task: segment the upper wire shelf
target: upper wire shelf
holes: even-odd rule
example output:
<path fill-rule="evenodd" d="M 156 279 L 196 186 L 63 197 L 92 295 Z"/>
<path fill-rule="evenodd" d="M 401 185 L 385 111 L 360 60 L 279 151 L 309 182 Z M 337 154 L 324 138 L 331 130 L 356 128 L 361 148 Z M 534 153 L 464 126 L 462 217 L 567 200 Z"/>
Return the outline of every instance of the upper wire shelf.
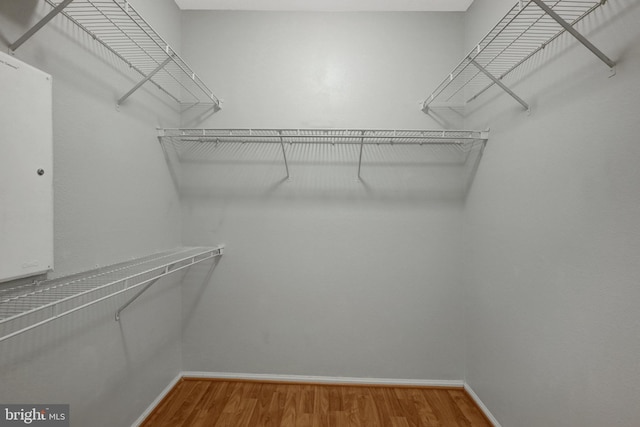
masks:
<path fill-rule="evenodd" d="M 204 129 L 181 129 L 159 129 L 159 139 L 170 143 L 177 147 L 180 155 L 180 148 L 185 145 L 212 143 L 213 144 L 235 144 L 239 143 L 270 144 L 279 144 L 283 157 L 287 179 L 290 179 L 289 163 L 285 145 L 308 144 L 354 145 L 359 148 L 357 177 L 361 179 L 364 147 L 374 145 L 443 145 L 454 146 L 459 150 L 468 151 L 478 142 L 483 148 L 488 139 L 488 131 L 466 130 L 396 130 L 374 129 Z"/>
<path fill-rule="evenodd" d="M 605 3 L 605 0 L 555 0 L 551 1 L 535 0 L 524 1 L 519 0 L 498 23 L 449 74 L 423 102 L 423 110 L 427 112 L 434 107 L 446 107 L 459 108 L 474 100 L 492 86 L 497 85 L 506 91 L 528 111 L 528 104 L 505 86 L 502 80 L 522 64 L 565 32 L 569 32 L 611 68 L 615 67 L 615 62 L 609 59 L 578 32 L 574 26 L 588 15 Z"/>
<path fill-rule="evenodd" d="M 139 287 L 144 286 L 140 291 L 116 312 L 117 321 L 122 310 L 160 278 L 206 260 L 222 255 L 222 247 L 213 248 L 203 247 L 185 247 L 126 262 L 71 276 L 0 289 L 0 342 L 104 300 Z"/>
<path fill-rule="evenodd" d="M 143 79 L 117 101 L 119 105 L 144 83 L 150 81 L 178 103 L 193 104 L 212 104 L 216 107 L 220 108 L 220 101 L 200 78 L 178 54 L 126 0 L 45 0 L 54 9 L 9 48 L 14 51 L 58 13 L 62 14 L 141 75 Z"/>
<path fill-rule="evenodd" d="M 336 144 L 410 144 L 414 145 L 433 144 L 468 144 L 478 141 L 486 141 L 488 137 L 488 131 L 466 130 L 396 130 L 374 129 L 192 129 L 159 129 L 159 138 L 176 143 L 187 142 L 236 143 Z"/>

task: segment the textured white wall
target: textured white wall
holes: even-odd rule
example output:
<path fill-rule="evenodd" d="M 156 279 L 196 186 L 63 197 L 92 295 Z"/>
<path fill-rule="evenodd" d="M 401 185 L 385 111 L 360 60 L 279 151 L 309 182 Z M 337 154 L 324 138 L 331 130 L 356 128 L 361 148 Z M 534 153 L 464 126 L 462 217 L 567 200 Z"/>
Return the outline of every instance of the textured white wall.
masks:
<path fill-rule="evenodd" d="M 197 275 L 194 283 L 187 280 L 183 289 L 184 308 L 183 358 L 185 370 L 226 372 L 392 378 L 458 380 L 462 378 L 462 325 L 458 249 L 460 210 L 455 207 L 410 206 L 394 204 L 266 200 L 227 203 L 221 200 L 196 200 L 189 198 L 185 203 L 185 240 L 189 243 L 209 244 L 227 241 L 228 247 L 209 284 L 202 285 L 201 275 Z"/>
<path fill-rule="evenodd" d="M 54 227 L 55 277 L 148 254 L 180 245 L 180 214 L 179 199 L 156 137 L 155 126 L 175 126 L 179 121 L 179 108 L 157 90 L 140 90 L 117 112 L 114 102 L 136 82 L 126 67 L 63 17 L 58 17 L 17 50 L 16 57 L 52 75 L 54 104 Z M 180 292 L 176 285 L 180 278 L 176 277 L 158 282 L 157 288 L 125 312 L 121 324 L 113 321 L 113 314 L 124 298 L 118 298 L 7 341 L 0 343 L 0 401 L 18 403 L 71 403 L 72 425 L 91 426 L 127 425 L 134 421 L 180 369 Z M 11 0 L 0 2 L 0 46 L 4 49 L 51 9 L 45 2 Z M 176 45 L 180 44 L 179 11 L 173 1 L 139 0 L 131 3 L 152 14 L 148 19 Z M 20 141 L 0 141 L 7 144 Z"/>
<path fill-rule="evenodd" d="M 379 149 L 369 150 L 363 168 L 364 182 L 357 181 L 357 153 L 344 146 L 288 147 L 292 180 L 287 181 L 279 147 L 246 146 L 192 149 L 182 166 L 183 237 L 186 244 L 228 244 L 227 249 L 211 280 L 204 288 L 200 277 L 183 288 L 183 357 L 185 370 L 252 373 L 460 380 L 463 375 L 463 345 L 460 249 L 461 204 L 460 193 L 446 153 L 424 149 L 410 153 L 400 147 L 384 153 Z M 454 14 L 190 13 L 183 14 L 183 44 L 185 55 L 227 101 L 222 111 L 194 125 L 217 127 L 340 126 L 378 128 L 431 128 L 436 125 L 418 109 L 418 101 L 459 57 L 462 45 L 462 15 Z M 189 112 L 184 122 L 194 126 Z"/>
<path fill-rule="evenodd" d="M 203 121 L 198 121 L 200 110 L 189 111 L 182 117 L 186 126 L 209 127 L 316 127 L 431 128 L 437 125 L 420 111 L 419 103 L 459 59 L 458 53 L 463 41 L 462 13 L 344 13 L 202 12 L 183 12 L 183 50 L 185 55 L 218 96 L 226 100 L 221 111 Z"/>
<path fill-rule="evenodd" d="M 638 355 L 640 351 L 639 278 L 640 233 L 639 150 L 640 81 L 638 71 L 640 64 L 640 2 L 629 0 L 611 1 L 578 27 L 608 55 L 619 62 L 616 76 L 610 79 L 608 67 L 570 37 L 562 37 L 531 62 L 518 77 L 507 81 L 519 95 L 532 104 L 533 112 L 528 116 L 513 99 L 495 89 L 476 101 L 477 112 L 469 117 L 468 126 L 491 126 L 492 134 L 466 205 L 468 262 L 466 270 L 467 332 L 466 379 L 504 427 L 556 426 L 560 427 L 633 426 L 638 424 L 640 395 Z M 467 15 L 468 49 L 513 5 L 511 1 L 476 0 Z"/>
<path fill-rule="evenodd" d="M 63 401 L 71 403 L 75 423 L 91 426 L 125 425 L 134 419 L 181 368 L 189 370 L 467 380 L 504 426 L 633 426 L 638 418 L 639 293 L 637 258 L 640 252 L 637 185 L 640 41 L 638 2 L 622 0 L 608 4 L 581 27 L 599 47 L 621 63 L 610 80 L 606 67 L 570 38 L 559 39 L 510 83 L 534 107 L 531 116 L 498 90 L 477 100 L 467 126 L 492 129 L 491 140 L 466 204 L 464 231 L 458 192 L 448 185 L 450 176 L 433 165 L 408 170 L 368 166 L 363 183 L 355 181 L 354 163 L 333 152 L 300 153 L 292 165 L 292 181 L 282 181 L 283 169 L 276 152 L 244 149 L 237 164 L 215 158 L 182 164 L 182 236 L 185 244 L 228 244 L 227 254 L 206 284 L 206 266 L 198 265 L 188 273 L 181 292 L 175 285 L 180 278 L 163 281 L 118 324 L 110 320 L 118 300 L 7 342 L 1 347 L 2 402 Z M 436 127 L 416 104 L 511 5 L 511 0 L 477 0 L 464 20 L 457 14 L 290 14 L 184 13 L 183 55 L 228 104 L 213 117 L 191 109 L 182 115 L 184 125 L 220 127 Z M 21 48 L 16 56 L 54 75 L 56 276 L 148 253 L 180 243 L 180 205 L 152 128 L 178 125 L 178 111 L 160 93 L 140 91 L 118 113 L 113 102 L 135 82 L 68 23 L 59 18 Z M 15 0 L 0 4 L 0 43 L 6 47 L 46 10 L 40 2 Z M 181 36 L 176 5 L 140 0 L 134 4 L 178 47 Z M 92 413 L 107 406 L 115 418 L 95 418 Z M 439 182 L 421 193 L 416 182 Z M 182 331 L 178 308 L 182 297 Z"/>

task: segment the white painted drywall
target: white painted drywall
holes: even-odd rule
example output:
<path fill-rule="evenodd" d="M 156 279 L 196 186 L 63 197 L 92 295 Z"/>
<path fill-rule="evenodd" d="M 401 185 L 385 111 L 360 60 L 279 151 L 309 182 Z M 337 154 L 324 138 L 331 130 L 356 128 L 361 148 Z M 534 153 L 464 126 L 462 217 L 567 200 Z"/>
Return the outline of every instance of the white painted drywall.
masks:
<path fill-rule="evenodd" d="M 640 109 L 640 3 L 632 0 L 611 1 L 577 27 L 618 63 L 616 77 L 609 78 L 609 68 L 569 37 L 562 37 L 531 62 L 516 78 L 505 81 L 522 97 L 533 105 L 531 116 L 521 112 L 520 106 L 496 88 L 475 101 L 477 111 L 468 118 L 467 126 L 491 126 L 491 140 L 486 149 L 466 205 L 466 299 L 467 325 L 466 380 L 504 427 L 555 426 L 559 427 L 636 426 L 640 417 L 640 365 L 637 358 L 640 353 L 640 263 L 640 225 L 639 123 Z M 512 6 L 512 1 L 476 0 L 467 15 L 468 49 Z"/>
<path fill-rule="evenodd" d="M 397 11 L 465 11 L 473 0 L 320 0 L 316 1 L 302 0 L 194 0 L 176 0 L 176 4 L 183 10 L 214 10 L 289 11 Z"/>
<path fill-rule="evenodd" d="M 446 179 L 426 193 L 394 192 L 399 179 L 412 183 L 416 173 L 390 172 L 390 187 L 348 181 L 354 162 L 335 163 L 336 154 L 325 151 L 296 159 L 291 181 L 281 181 L 283 172 L 278 153 L 245 148 L 233 175 L 223 173 L 232 165 L 212 159 L 183 164 L 182 232 L 184 244 L 227 244 L 227 254 L 207 282 L 207 265 L 197 265 L 188 272 L 182 291 L 165 280 L 119 324 L 110 320 L 118 300 L 2 344 L 2 402 L 64 400 L 72 403 L 79 425 L 120 425 L 134 420 L 179 370 L 427 379 L 460 379 L 464 377 L 504 426 L 632 426 L 638 419 L 639 292 L 637 159 L 639 35 L 639 3 L 623 0 L 609 3 L 585 23 L 595 43 L 620 62 L 614 79 L 597 59 L 566 37 L 546 49 L 513 86 L 535 109 L 529 117 L 506 95 L 493 91 L 475 102 L 484 108 L 469 116 L 468 127 L 492 127 L 491 139 L 463 212 Z M 189 110 L 182 119 L 187 126 L 295 126 L 435 127 L 416 104 L 512 4 L 505 0 L 478 0 L 463 23 L 460 15 L 340 15 L 183 14 L 184 55 L 227 103 L 222 111 L 201 121 Z M 176 125 L 177 116 L 159 95 L 142 91 L 118 113 L 112 103 L 130 83 L 105 57 L 96 57 L 93 45 L 60 20 L 22 47 L 19 56 L 54 75 L 60 86 L 54 87 L 56 193 L 56 264 L 61 274 L 167 247 L 180 240 L 178 200 L 150 127 Z M 38 1 L 0 4 L 0 35 L 4 47 L 42 14 Z M 163 22 L 176 23 L 174 5 L 139 1 Z M 106 405 L 117 418 L 94 418 Z M 167 30 L 171 43 L 180 38 L 179 25 Z M 176 305 L 182 297 L 182 331 Z"/>
<path fill-rule="evenodd" d="M 202 285 L 207 267 L 193 269 L 194 279 L 186 278 L 183 290 L 183 368 L 189 371 L 231 372 L 389 378 L 460 380 L 463 375 L 463 331 L 460 258 L 461 194 L 445 152 L 417 146 L 423 151 L 377 148 L 368 151 L 362 168 L 364 182 L 357 181 L 357 152 L 345 146 L 288 147 L 291 180 L 286 180 L 280 147 L 249 146 L 191 147 L 182 166 L 183 238 L 186 245 L 226 243 L 225 253 L 208 284 Z M 456 14 L 341 14 L 188 12 L 183 14 L 183 44 L 185 55 L 227 102 L 219 113 L 197 123 L 189 113 L 183 116 L 189 126 L 221 127 L 332 126 L 380 128 L 431 128 L 436 125 L 418 109 L 418 101 L 458 59 L 462 46 L 462 15 Z"/>
<path fill-rule="evenodd" d="M 186 280 L 183 289 L 184 308 L 183 359 L 185 369 L 199 371 L 450 380 L 462 377 L 462 325 L 458 249 L 460 210 L 456 207 L 409 206 L 401 201 L 392 204 L 322 200 L 302 201 L 271 200 L 267 197 L 261 200 L 231 202 L 222 200 L 188 198 L 185 202 L 185 239 L 189 242 L 230 242 L 209 284 L 202 285 L 203 268 L 195 283 Z"/>
<path fill-rule="evenodd" d="M 137 82 L 126 67 L 63 17 L 58 17 L 17 50 L 16 57 L 53 75 L 54 153 L 54 235 L 55 277 L 149 254 L 180 245 L 180 214 L 179 199 L 156 137 L 156 126 L 176 126 L 179 121 L 179 108 L 160 91 L 143 89 L 137 92 L 117 111 L 114 102 Z M 0 344 L 0 401 L 10 403 L 71 403 L 72 426 L 101 426 L 130 425 L 180 370 L 180 292 L 177 286 L 180 276 L 159 281 L 151 291 L 124 312 L 121 324 L 113 320 L 114 312 L 125 297 L 106 302 Z M 0 2 L 0 48 L 5 49 L 51 8 L 45 2 L 12 0 Z M 151 12 L 148 20 L 175 45 L 180 46 L 179 10 L 171 0 L 161 1 L 139 0 L 131 3 Z"/>
<path fill-rule="evenodd" d="M 183 116 L 183 125 L 190 127 L 303 127 L 438 128 L 437 124 L 420 110 L 420 103 L 459 59 L 463 38 L 461 13 L 337 13 L 219 12 L 185 11 L 183 15 L 183 54 L 217 95 L 225 100 L 221 111 L 210 117 L 197 109 L 188 110 Z"/>

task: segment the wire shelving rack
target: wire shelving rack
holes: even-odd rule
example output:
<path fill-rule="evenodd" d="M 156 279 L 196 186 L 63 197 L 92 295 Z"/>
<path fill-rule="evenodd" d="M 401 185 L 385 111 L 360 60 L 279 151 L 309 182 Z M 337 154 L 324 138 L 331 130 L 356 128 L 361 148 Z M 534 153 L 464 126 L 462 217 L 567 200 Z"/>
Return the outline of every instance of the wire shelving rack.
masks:
<path fill-rule="evenodd" d="M 481 144 L 483 149 L 488 139 L 488 131 L 468 130 L 400 130 L 378 129 L 208 129 L 180 128 L 182 129 L 159 129 L 159 140 L 175 145 L 178 153 L 183 145 L 196 143 L 207 144 L 276 144 L 280 145 L 286 170 L 286 178 L 290 177 L 286 145 L 303 144 L 325 144 L 338 145 L 349 144 L 359 146 L 358 171 L 358 178 L 361 178 L 362 160 L 365 146 L 376 145 L 451 145 L 456 146 L 461 150 L 467 150 L 476 144 Z"/>
<path fill-rule="evenodd" d="M 606 0 L 519 0 L 509 11 L 464 58 L 423 102 L 422 107 L 425 112 L 438 107 L 462 108 L 468 103 L 474 100 L 494 85 L 499 86 L 522 105 L 524 109 L 529 110 L 529 105 L 504 84 L 503 79 L 537 53 L 567 31 L 612 69 L 616 64 L 576 30 L 575 25 L 604 4 Z"/>
<path fill-rule="evenodd" d="M 54 9 L 19 39 L 9 47 L 13 52 L 58 14 L 62 14 L 139 74 L 142 79 L 118 100 L 118 104 L 122 104 L 130 95 L 146 82 L 150 82 L 177 102 L 185 104 L 209 104 L 220 109 L 220 101 L 200 78 L 180 56 L 126 0 L 44 0 Z"/>
<path fill-rule="evenodd" d="M 207 129 L 183 128 L 179 129 L 159 129 L 159 137 L 176 143 L 190 141 L 220 143 L 261 143 L 316 144 L 412 144 L 418 145 L 429 144 L 464 144 L 487 139 L 488 135 L 487 131 L 469 130 L 427 130 L 373 129 L 233 129 Z"/>
<path fill-rule="evenodd" d="M 0 342 L 8 339 L 67 315 L 136 288 L 142 289 L 116 311 L 116 320 L 119 320 L 120 312 L 158 280 L 167 275 L 187 268 L 193 265 L 222 255 L 223 247 L 184 247 L 177 249 L 71 276 L 0 289 Z"/>

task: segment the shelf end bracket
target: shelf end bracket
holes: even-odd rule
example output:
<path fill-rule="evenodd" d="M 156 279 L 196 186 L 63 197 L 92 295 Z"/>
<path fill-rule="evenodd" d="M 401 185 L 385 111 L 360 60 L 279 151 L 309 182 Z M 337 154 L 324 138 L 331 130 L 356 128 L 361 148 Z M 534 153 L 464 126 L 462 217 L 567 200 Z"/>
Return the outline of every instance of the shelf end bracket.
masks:
<path fill-rule="evenodd" d="M 37 23 L 32 27 L 28 31 L 12 44 L 9 47 L 10 51 L 14 52 L 25 42 L 30 38 L 63 10 L 69 4 L 74 0 L 64 0 Z"/>
<path fill-rule="evenodd" d="M 290 176 L 288 164 L 285 147 L 284 146 L 284 141 L 282 135 L 282 131 L 280 131 L 280 143 L 283 155 L 286 171 L 286 179 L 291 179 Z"/>
<path fill-rule="evenodd" d="M 554 20 L 575 38 L 601 60 L 612 69 L 615 67 L 616 63 L 607 56 L 575 29 L 572 25 L 567 22 L 542 0 L 532 0 L 535 4 Z M 605 4 L 602 1 L 601 4 Z"/>
<path fill-rule="evenodd" d="M 362 137 L 360 143 L 359 155 L 358 172 L 358 179 L 362 181 L 361 172 L 362 159 L 363 153 L 364 139 L 365 131 L 362 131 Z"/>
<path fill-rule="evenodd" d="M 131 95 L 145 83 L 149 80 L 156 74 L 164 68 L 169 62 L 173 61 L 174 55 L 175 54 L 171 54 L 161 63 L 152 71 L 147 75 L 130 90 L 117 101 L 117 105 L 120 105 Z"/>
<path fill-rule="evenodd" d="M 471 64 L 475 66 L 480 71 L 484 74 L 497 85 L 510 95 L 512 97 L 526 109 L 524 110 L 530 111 L 529 105 L 509 88 L 501 81 L 479 64 L 472 58 L 468 58 Z"/>
<path fill-rule="evenodd" d="M 117 310 L 115 314 L 115 319 L 116 321 L 120 321 L 120 313 L 126 308 L 141 295 L 161 278 L 157 277 L 145 285 L 143 289 L 142 289 L 137 293 L 128 301 Z"/>

